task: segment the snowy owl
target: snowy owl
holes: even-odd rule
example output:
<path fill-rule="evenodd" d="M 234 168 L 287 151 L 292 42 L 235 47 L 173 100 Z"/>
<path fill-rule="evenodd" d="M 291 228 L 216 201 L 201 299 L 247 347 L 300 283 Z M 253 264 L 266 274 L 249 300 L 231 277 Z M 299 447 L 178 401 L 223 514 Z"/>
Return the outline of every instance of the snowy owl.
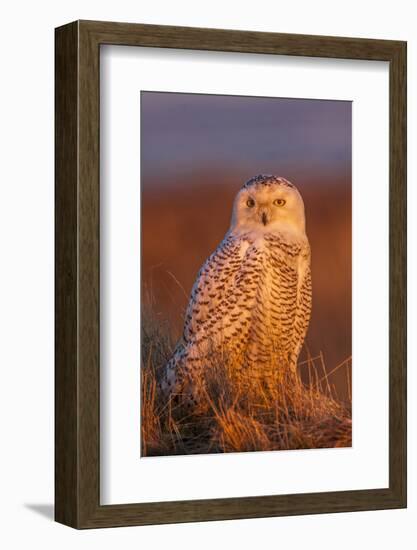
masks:
<path fill-rule="evenodd" d="M 162 388 L 166 393 L 187 395 L 194 403 L 200 398 L 206 370 L 210 368 L 213 357 L 226 354 L 237 358 L 234 363 L 240 375 L 258 376 L 264 380 L 273 379 L 274 370 L 279 369 L 295 373 L 299 354 L 305 338 L 310 318 L 312 299 L 310 267 L 310 246 L 306 235 L 304 205 L 301 195 L 294 185 L 284 178 L 271 175 L 257 175 L 246 182 L 235 197 L 230 227 L 223 240 L 202 266 L 195 281 L 186 313 L 183 335 L 166 367 Z"/>

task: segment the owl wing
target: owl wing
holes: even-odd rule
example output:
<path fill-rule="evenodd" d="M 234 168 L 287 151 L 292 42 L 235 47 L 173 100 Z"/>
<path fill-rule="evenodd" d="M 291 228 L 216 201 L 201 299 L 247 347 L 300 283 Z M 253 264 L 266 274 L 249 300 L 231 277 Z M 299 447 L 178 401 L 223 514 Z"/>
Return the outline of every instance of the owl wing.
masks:
<path fill-rule="evenodd" d="M 237 354 L 245 353 L 251 327 L 251 313 L 257 300 L 258 282 L 264 268 L 260 252 L 246 236 L 237 237 L 227 234 L 222 242 L 200 269 L 192 289 L 189 303 L 186 313 L 183 335 L 167 365 L 162 387 L 166 393 L 177 393 L 197 399 L 203 378 L 202 373 L 218 353 Z"/>
<path fill-rule="evenodd" d="M 192 289 L 189 304 L 186 312 L 183 336 L 184 344 L 192 343 L 198 343 L 211 337 L 217 336 L 229 325 L 227 315 L 231 312 L 238 290 L 242 262 L 249 244 L 245 240 L 234 237 L 228 234 L 219 246 L 208 258 L 200 270 Z"/>
<path fill-rule="evenodd" d="M 296 368 L 298 358 L 306 336 L 311 314 L 312 302 L 312 295 L 311 274 L 310 261 L 311 255 L 309 246 L 307 242 L 301 249 L 298 261 L 298 274 L 297 297 L 296 309 L 293 332 L 292 361 L 294 368 Z"/>
<path fill-rule="evenodd" d="M 206 261 L 200 270 L 192 289 L 189 303 L 186 311 L 183 335 L 177 345 L 173 355 L 167 364 L 165 378 L 162 383 L 162 389 L 166 392 L 171 392 L 175 388 L 179 388 L 183 392 L 184 372 L 190 374 L 204 368 L 212 350 L 212 343 L 221 350 L 223 341 L 230 341 L 238 331 L 240 336 L 240 341 L 246 338 L 248 329 L 247 310 L 243 312 L 242 301 L 245 301 L 247 309 L 249 301 L 241 288 L 245 283 L 241 268 L 247 263 L 242 261 L 250 244 L 242 238 L 238 238 L 227 234 L 222 242 Z"/>

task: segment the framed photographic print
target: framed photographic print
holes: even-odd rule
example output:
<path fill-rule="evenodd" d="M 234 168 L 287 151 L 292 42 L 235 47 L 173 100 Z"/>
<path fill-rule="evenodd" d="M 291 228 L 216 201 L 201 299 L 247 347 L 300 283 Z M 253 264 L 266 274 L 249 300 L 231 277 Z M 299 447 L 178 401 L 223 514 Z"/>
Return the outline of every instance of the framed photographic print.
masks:
<path fill-rule="evenodd" d="M 405 42 L 84 21 L 76 21 L 56 29 L 56 521 L 77 528 L 89 528 L 396 508 L 406 507 L 406 46 Z"/>

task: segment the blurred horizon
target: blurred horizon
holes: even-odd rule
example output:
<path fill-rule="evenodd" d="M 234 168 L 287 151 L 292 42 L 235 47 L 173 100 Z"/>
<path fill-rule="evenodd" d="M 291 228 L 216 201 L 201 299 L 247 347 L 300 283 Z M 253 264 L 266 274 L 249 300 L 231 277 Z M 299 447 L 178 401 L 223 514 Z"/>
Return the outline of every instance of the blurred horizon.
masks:
<path fill-rule="evenodd" d="M 141 138 L 142 178 L 152 178 L 156 184 L 162 184 L 171 176 L 174 169 L 176 176 L 191 176 L 195 170 L 213 170 L 213 166 L 226 170 L 233 166 L 236 175 L 245 180 L 257 173 L 268 173 L 287 174 L 288 179 L 299 177 L 318 170 L 325 181 L 329 181 L 343 173 L 349 178 L 351 173 L 351 101 L 341 101 L 195 94 L 188 94 L 168 92 L 141 92 Z"/>

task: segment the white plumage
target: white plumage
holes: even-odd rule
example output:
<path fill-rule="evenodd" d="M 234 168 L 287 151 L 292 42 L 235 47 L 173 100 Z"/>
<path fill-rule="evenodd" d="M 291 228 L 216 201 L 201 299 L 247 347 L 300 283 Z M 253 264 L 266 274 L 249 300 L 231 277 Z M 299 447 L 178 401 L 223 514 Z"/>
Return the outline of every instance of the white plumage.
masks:
<path fill-rule="evenodd" d="M 204 373 L 210 368 L 212 358 L 221 354 L 236 357 L 241 376 L 260 377 L 267 383 L 272 380 L 275 368 L 294 372 L 310 319 L 311 305 L 310 246 L 305 231 L 304 205 L 300 194 L 293 184 L 283 178 L 269 175 L 260 175 L 252 178 L 239 190 L 234 202 L 231 226 L 223 240 L 202 266 L 194 284 L 186 314 L 183 335 L 167 365 L 163 387 L 166 392 L 187 394 L 193 400 L 197 400 L 204 385 Z"/>

